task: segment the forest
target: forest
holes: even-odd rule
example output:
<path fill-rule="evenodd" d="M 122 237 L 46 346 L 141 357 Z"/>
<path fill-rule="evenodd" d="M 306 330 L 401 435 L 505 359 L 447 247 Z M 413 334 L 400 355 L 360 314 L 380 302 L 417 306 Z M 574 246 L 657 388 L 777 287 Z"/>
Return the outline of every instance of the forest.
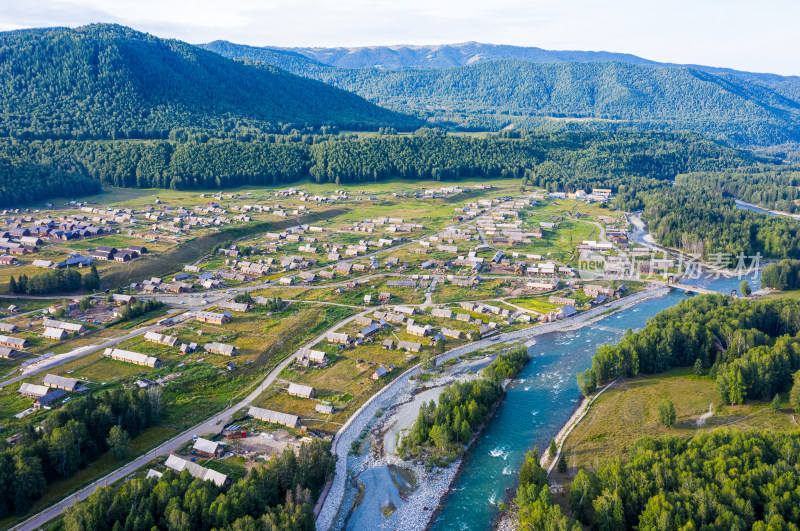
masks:
<path fill-rule="evenodd" d="M 456 382 L 447 386 L 439 396 L 438 404 L 433 401 L 422 405 L 417 420 L 402 441 L 399 449 L 401 456 L 405 459 L 421 455 L 425 450 L 432 454 L 427 461 L 428 466 L 439 463 L 441 457 L 446 462 L 455 457 L 472 439 L 474 433 L 488 417 L 494 406 L 503 394 L 502 382 L 506 379 L 515 376 L 528 360 L 527 349 L 519 348 L 500 355 L 485 368 L 480 378 L 463 382 Z"/>
<path fill-rule="evenodd" d="M 51 411 L 41 423 L 32 421 L 26 424 L 21 434 L 21 439 L 14 447 L 6 447 L 0 450 L 0 518 L 13 513 L 24 514 L 45 491 L 48 483 L 60 477 L 68 477 L 108 451 L 121 458 L 126 455 L 128 443 L 146 428 L 158 421 L 162 407 L 160 394 L 157 388 L 153 391 L 117 389 L 72 400 L 59 409 Z"/>
<path fill-rule="evenodd" d="M 661 373 L 673 367 L 689 367 L 698 362 L 700 367 L 705 368 L 716 381 L 720 398 L 727 403 L 741 403 L 748 398 L 770 400 L 776 393 L 788 391 L 792 384 L 792 375 L 800 369 L 800 301 L 776 299 L 755 302 L 735 299 L 725 295 L 701 295 L 683 301 L 674 307 L 661 311 L 647 323 L 644 329 L 637 332 L 628 331 L 617 345 L 606 345 L 599 348 L 592 360 L 592 367 L 578 376 L 578 383 L 585 395 L 591 394 L 600 384 L 621 377 Z"/>
<path fill-rule="evenodd" d="M 0 206 L 14 206 L 53 197 L 70 197 L 95 194 L 101 192 L 101 186 L 100 182 L 83 173 L 64 170 L 60 164 L 46 163 L 32 163 L 22 158 L 10 158 L 0 152 Z"/>
<path fill-rule="evenodd" d="M 311 176 L 316 182 L 373 182 L 391 178 L 450 180 L 469 177 L 516 177 L 531 185 L 542 186 L 551 191 L 610 186 L 624 194 L 639 189 L 647 189 L 680 173 L 747 166 L 754 162 L 750 156 L 693 135 L 674 134 L 586 133 L 525 133 L 509 139 L 502 135 L 480 138 L 445 134 L 441 130 L 422 128 L 413 136 L 389 135 L 360 139 L 350 134 L 314 134 L 314 129 L 287 135 L 268 135 L 247 141 L 193 137 L 183 142 L 163 140 L 141 141 L 96 141 L 50 140 L 38 141 L 0 140 L 0 153 L 11 160 L 50 164 L 57 170 L 120 187 L 189 189 L 194 188 L 223 188 L 244 185 L 268 185 L 293 182 Z"/>
<path fill-rule="evenodd" d="M 219 136 L 235 135 L 245 131 L 280 132 L 290 125 L 335 125 L 352 129 L 377 129 L 380 125 L 414 129 L 421 123 L 418 119 L 379 107 L 354 94 L 271 67 L 255 68 L 179 41 L 162 39 L 121 26 L 106 24 L 94 24 L 77 28 L 50 28 L 0 33 L 0 136 L 24 139 L 77 139 L 168 138 L 171 133 L 188 128 Z"/>
<path fill-rule="evenodd" d="M 724 197 L 736 199 L 755 204 L 767 209 L 790 213 L 800 212 L 800 207 L 797 203 L 800 198 L 800 171 L 793 167 L 785 168 L 778 166 L 765 166 L 755 165 L 750 168 L 743 168 L 730 172 L 699 172 L 677 175 L 675 179 L 676 185 L 689 187 L 698 186 L 721 193 Z"/>
<path fill-rule="evenodd" d="M 776 263 L 769 264 L 762 269 L 761 278 L 761 286 L 767 288 L 772 288 L 781 291 L 788 290 L 792 290 L 800 288 L 800 260 L 786 259 Z"/>
<path fill-rule="evenodd" d="M 736 265 L 737 257 L 741 253 L 748 257 L 752 257 L 759 253 L 764 257 L 775 258 L 800 258 L 800 225 L 793 219 L 782 216 L 774 216 L 737 208 L 733 199 L 719 192 L 698 186 L 688 188 L 681 186 L 665 186 L 638 195 L 644 205 L 642 217 L 648 224 L 648 230 L 659 243 L 668 247 L 678 248 L 706 259 L 715 254 L 722 253 L 727 263 L 732 267 Z"/>
<path fill-rule="evenodd" d="M 313 504 L 330 475 L 334 472 L 335 460 L 330 451 L 330 443 L 315 439 L 302 445 L 297 455 L 291 448 L 264 464 L 254 467 L 247 475 L 228 488 L 217 487 L 214 483 L 193 478 L 185 470 L 180 475 L 168 469 L 161 478 L 136 477 L 118 487 L 100 487 L 84 501 L 76 504 L 65 513 L 63 526 L 67 531 L 132 530 L 201 530 L 314 531 Z"/>
<path fill-rule="evenodd" d="M 87 291 L 96 290 L 100 285 L 100 278 L 96 266 L 92 265 L 90 271 L 83 274 L 72 268 L 49 270 L 29 276 L 23 274 L 16 278 L 12 275 L 9 280 L 9 294 L 22 294 L 37 295 L 59 293 L 68 293 L 77 291 L 82 288 Z"/>
<path fill-rule="evenodd" d="M 800 447 L 796 444 L 798 433 L 746 432 L 716 430 L 689 438 L 670 437 L 662 439 L 643 438 L 632 444 L 629 461 L 623 462 L 618 458 L 600 460 L 594 467 L 578 470 L 568 489 L 569 508 L 577 522 L 564 516 L 559 506 L 553 504 L 546 482 L 546 475 L 533 455 L 528 457 L 520 472 L 520 486 L 516 499 L 519 525 L 525 530 L 545 529 L 573 531 L 581 530 L 580 521 L 595 529 L 617 530 L 634 529 L 713 529 L 792 530 L 800 519 Z"/>

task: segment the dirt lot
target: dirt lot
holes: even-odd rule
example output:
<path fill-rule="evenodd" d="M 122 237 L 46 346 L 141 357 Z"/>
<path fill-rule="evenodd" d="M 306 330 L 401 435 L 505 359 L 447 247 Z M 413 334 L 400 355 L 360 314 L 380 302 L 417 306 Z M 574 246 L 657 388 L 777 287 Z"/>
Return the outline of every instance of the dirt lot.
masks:
<path fill-rule="evenodd" d="M 263 456 L 271 457 L 282 453 L 285 448 L 294 448 L 297 452 L 303 440 L 296 438 L 285 430 L 279 429 L 272 432 L 262 432 L 256 435 L 251 435 L 246 438 L 236 438 L 226 437 L 224 440 L 229 446 L 234 453 L 247 456 L 254 459 Z"/>

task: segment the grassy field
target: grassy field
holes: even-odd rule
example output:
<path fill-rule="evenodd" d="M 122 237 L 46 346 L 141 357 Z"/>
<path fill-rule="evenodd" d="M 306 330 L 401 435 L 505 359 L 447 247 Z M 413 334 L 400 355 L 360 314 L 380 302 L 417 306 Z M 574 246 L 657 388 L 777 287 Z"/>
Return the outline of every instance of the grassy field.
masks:
<path fill-rule="evenodd" d="M 631 444 L 640 437 L 689 436 L 723 427 L 737 430 L 758 429 L 781 431 L 796 429 L 786 397 L 782 409 L 776 413 L 765 402 L 749 401 L 745 405 L 733 406 L 720 405 L 720 400 L 715 391 L 715 382 L 708 377 L 697 377 L 686 367 L 658 375 L 637 377 L 621 381 L 601 395 L 563 444 L 571 468 L 590 466 L 595 460 L 617 457 L 626 458 Z M 666 428 L 658 423 L 658 405 L 665 398 L 670 399 L 676 408 L 677 418 L 674 426 Z M 712 403 L 715 412 L 702 426 L 698 426 L 697 419 L 708 411 Z"/>

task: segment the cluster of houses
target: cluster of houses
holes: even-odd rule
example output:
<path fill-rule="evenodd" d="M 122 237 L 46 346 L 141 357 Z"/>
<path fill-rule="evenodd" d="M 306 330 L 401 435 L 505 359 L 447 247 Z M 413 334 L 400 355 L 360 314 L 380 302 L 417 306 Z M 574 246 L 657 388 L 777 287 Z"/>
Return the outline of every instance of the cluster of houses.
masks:
<path fill-rule="evenodd" d="M 22 383 L 18 391 L 20 395 L 33 398 L 34 400 L 33 405 L 34 409 L 38 409 L 49 406 L 58 400 L 62 400 L 69 393 L 85 393 L 88 389 L 81 384 L 80 380 L 51 374 L 46 374 L 41 385 L 28 383 Z"/>
<path fill-rule="evenodd" d="M 597 188 L 588 193 L 584 190 L 577 190 L 574 192 L 556 192 L 548 193 L 549 197 L 560 199 L 566 198 L 584 201 L 587 203 L 599 202 L 604 203 L 613 198 L 612 191 L 609 189 L 603 189 Z"/>
<path fill-rule="evenodd" d="M 14 254 L 26 254 L 33 251 L 46 240 L 55 241 L 66 241 L 103 235 L 109 232 L 107 228 L 97 226 L 92 223 L 87 223 L 85 216 L 68 216 L 59 221 L 51 219 L 36 219 L 32 217 L 12 218 L 5 221 L 6 230 L 0 229 L 0 247 L 6 246 Z M 92 220 L 94 223 L 101 222 Z"/>
<path fill-rule="evenodd" d="M 350 226 L 349 230 L 353 232 L 370 233 L 378 231 L 389 233 L 404 233 L 424 230 L 424 226 L 420 224 L 416 223 L 405 222 L 403 218 L 384 217 L 355 222 Z"/>
<path fill-rule="evenodd" d="M 147 249 L 143 246 L 133 245 L 119 251 L 116 247 L 98 246 L 95 250 L 91 252 L 91 257 L 95 260 L 106 261 L 127 262 L 139 257 L 139 256 L 147 253 Z"/>

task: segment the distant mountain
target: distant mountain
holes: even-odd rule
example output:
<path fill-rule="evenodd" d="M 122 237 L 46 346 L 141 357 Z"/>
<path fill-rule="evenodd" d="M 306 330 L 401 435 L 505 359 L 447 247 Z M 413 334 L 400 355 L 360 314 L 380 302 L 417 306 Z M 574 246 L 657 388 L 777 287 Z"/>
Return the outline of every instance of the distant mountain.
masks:
<path fill-rule="evenodd" d="M 514 59 L 536 63 L 582 62 L 618 62 L 639 65 L 667 67 L 687 67 L 710 73 L 724 73 L 750 80 L 756 80 L 770 84 L 777 84 L 787 81 L 800 82 L 800 76 L 781 76 L 776 74 L 747 72 L 728 68 L 703 65 L 657 62 L 631 54 L 599 51 L 549 50 L 543 48 L 469 42 L 453 44 L 429 45 L 410 45 L 326 48 L 322 47 L 255 47 L 234 44 L 227 41 L 216 41 L 199 46 L 230 57 L 231 47 L 239 47 L 238 56 L 249 55 L 249 59 L 272 63 L 263 56 L 258 57 L 259 53 L 283 54 L 302 57 L 324 65 L 346 68 L 423 69 L 465 66 L 493 60 Z"/>
<path fill-rule="evenodd" d="M 476 50 L 493 50 L 495 54 L 526 51 L 528 58 L 561 57 L 562 61 L 546 63 L 518 59 L 474 60 L 472 64 L 450 68 L 343 68 L 321 64 L 323 59 L 338 64 L 365 64 L 368 58 L 379 63 L 391 50 L 398 59 L 390 64 L 418 64 L 424 50 L 431 51 L 435 47 L 415 47 L 354 49 L 351 59 L 339 49 L 316 52 L 313 59 L 305 56 L 306 51 L 267 49 L 216 42 L 204 47 L 229 57 L 280 65 L 297 74 L 316 79 L 358 94 L 378 104 L 392 109 L 425 111 L 447 115 L 464 114 L 470 123 L 502 125 L 510 123 L 542 127 L 541 117 L 580 119 L 589 121 L 556 124 L 563 128 L 692 130 L 741 145 L 768 145 L 800 141 L 800 82 L 795 78 L 784 78 L 770 74 L 756 74 L 653 64 L 634 56 L 624 56 L 628 62 L 598 60 L 621 55 L 602 52 L 551 52 L 535 49 L 472 44 L 443 47 L 426 65 L 472 60 Z M 589 58 L 585 61 L 566 60 L 570 58 Z"/>
<path fill-rule="evenodd" d="M 14 135 L 18 137 L 137 138 L 166 137 L 173 129 L 186 128 L 214 132 L 229 132 L 237 129 L 280 130 L 281 124 L 337 125 L 344 128 L 415 127 L 418 120 L 376 106 L 353 94 L 270 67 L 255 68 L 179 41 L 161 39 L 122 26 L 98 24 L 75 29 L 55 28 L 0 33 L 0 136 Z"/>

